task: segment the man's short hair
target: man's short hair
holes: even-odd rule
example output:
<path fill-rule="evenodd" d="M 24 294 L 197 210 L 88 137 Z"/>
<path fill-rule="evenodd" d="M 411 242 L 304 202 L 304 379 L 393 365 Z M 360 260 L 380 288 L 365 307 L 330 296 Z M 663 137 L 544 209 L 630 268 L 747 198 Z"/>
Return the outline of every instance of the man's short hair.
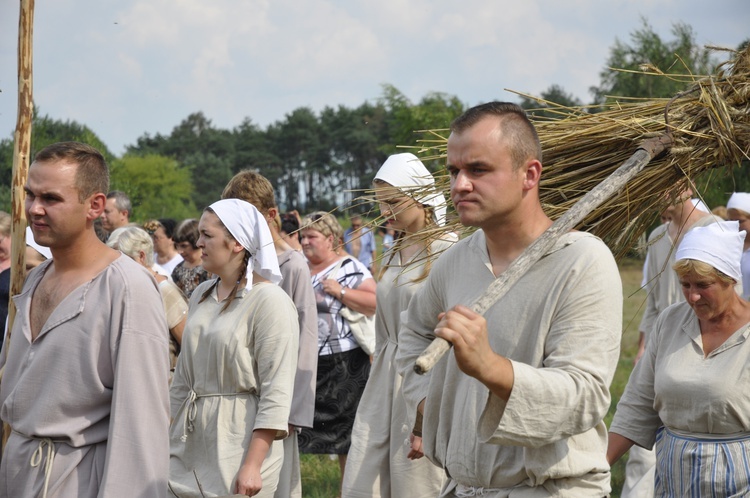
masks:
<path fill-rule="evenodd" d="M 478 105 L 467 110 L 452 122 L 450 128 L 451 132 L 460 134 L 472 127 L 486 117 L 499 117 L 502 130 L 502 135 L 507 141 L 510 148 L 510 153 L 514 168 L 519 168 L 530 158 L 542 161 L 542 148 L 536 131 L 523 108 L 516 104 L 507 102 L 500 102 L 496 101 Z"/>
<path fill-rule="evenodd" d="M 35 155 L 34 162 L 48 162 L 67 161 L 77 165 L 74 181 L 78 194 L 79 202 L 83 202 L 92 195 L 98 193 L 104 194 L 109 191 L 109 170 L 102 154 L 92 146 L 77 142 L 58 142 L 42 149 Z"/>
<path fill-rule="evenodd" d="M 222 200 L 231 198 L 243 200 L 252 204 L 263 214 L 267 214 L 269 210 L 276 207 L 276 203 L 273 186 L 266 178 L 256 171 L 248 170 L 243 170 L 236 174 L 229 182 L 224 189 L 221 196 Z"/>
<path fill-rule="evenodd" d="M 132 204 L 130 199 L 124 192 L 117 190 L 108 193 L 106 196 L 107 199 L 115 199 L 115 206 L 118 211 L 126 211 L 129 218 L 132 214 Z"/>

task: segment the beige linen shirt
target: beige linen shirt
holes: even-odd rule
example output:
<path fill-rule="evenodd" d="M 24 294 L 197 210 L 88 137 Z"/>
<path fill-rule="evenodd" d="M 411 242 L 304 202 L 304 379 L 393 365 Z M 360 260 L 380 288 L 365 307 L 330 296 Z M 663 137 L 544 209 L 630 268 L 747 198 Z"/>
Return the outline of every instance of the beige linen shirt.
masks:
<path fill-rule="evenodd" d="M 393 497 L 434 497 L 439 493 L 445 478 L 444 471 L 425 458 L 410 461 L 407 457 L 411 447 L 405 444 L 412 429 L 408 424 L 407 411 L 401 388 L 402 380 L 395 365 L 398 348 L 401 311 L 407 310 L 413 296 L 426 280 L 413 281 L 421 276 L 428 261 L 428 252 L 414 254 L 413 260 L 402 265 L 399 251 L 383 258 L 383 264 L 389 265 L 377 283 L 377 305 L 375 318 L 376 340 L 376 349 L 369 378 L 359 404 L 352 432 L 352 444 L 348 454 L 343 486 L 343 496 L 350 498 Z M 432 259 L 453 244 L 449 241 L 437 240 L 431 244 Z"/>
<path fill-rule="evenodd" d="M 279 285 L 287 293 L 294 303 L 297 311 L 300 335 L 297 368 L 294 384 L 294 390 L 289 423 L 299 427 L 313 428 L 318 355 L 317 322 L 317 314 L 315 296 L 311 282 L 311 275 L 305 258 L 299 253 L 290 249 L 279 256 L 279 265 L 283 278 Z"/>
<path fill-rule="evenodd" d="M 657 431 L 662 425 L 677 432 L 699 435 L 746 435 L 750 430 L 750 398 L 745 387 L 750 385 L 750 324 L 743 326 L 707 356 L 704 355 L 698 320 L 689 305 L 684 302 L 671 306 L 660 315 L 649 338 L 644 355 L 634 369 L 618 406 L 610 430 L 623 436 L 646 448 L 653 447 Z"/>
<path fill-rule="evenodd" d="M 48 452 L 40 443 L 42 437 L 54 441 L 55 454 L 51 470 L 48 496 L 73 497 L 166 497 L 168 462 L 168 332 L 161 299 L 155 281 L 144 268 L 123 254 L 94 278 L 71 292 L 50 315 L 35 341 L 31 342 L 29 312 L 33 293 L 53 260 L 48 260 L 30 273 L 21 294 L 13 298 L 18 309 L 0 391 L 0 415 L 13 429 L 0 468 L 0 497 L 11 498 L 41 496 Z M 45 456 L 37 467 L 30 466 L 31 456 L 39 447 Z"/>
<path fill-rule="evenodd" d="M 170 391 L 170 400 L 173 422 L 170 428 L 170 489 L 181 498 L 202 496 L 196 481 L 196 476 L 206 496 L 230 495 L 255 429 L 276 429 L 278 437 L 284 437 L 287 433 L 296 363 L 299 334 L 297 315 L 293 302 L 281 288 L 271 283 L 256 283 L 250 291 L 241 290 L 226 310 L 221 312 L 225 302 L 217 300 L 216 289 L 201 303 L 201 297 L 214 281 L 207 281 L 200 285 L 191 296 L 181 351 Z M 263 488 L 257 497 L 273 497 L 283 457 L 282 441 L 274 441 L 261 469 Z"/>
<path fill-rule="evenodd" d="M 403 388 L 411 418 L 419 401 L 426 398 L 423 432 L 425 455 L 444 468 L 456 483 L 495 489 L 497 497 L 601 497 L 610 492 L 610 475 L 606 458 L 607 434 L 603 419 L 610 405 L 609 388 L 619 357 L 622 313 L 622 291 L 618 269 L 609 250 L 597 237 L 581 232 L 568 233 L 513 286 L 512 290 L 486 312 L 491 349 L 511 360 L 516 380 L 508 403 L 491 394 L 484 384 L 460 371 L 451 350 L 426 377 L 413 373 L 414 360 L 433 339 L 438 314 L 458 304 L 471 305 L 494 280 L 483 231 L 479 230 L 440 256 L 425 284 L 411 300 L 399 338 L 399 371 L 404 375 Z"/>

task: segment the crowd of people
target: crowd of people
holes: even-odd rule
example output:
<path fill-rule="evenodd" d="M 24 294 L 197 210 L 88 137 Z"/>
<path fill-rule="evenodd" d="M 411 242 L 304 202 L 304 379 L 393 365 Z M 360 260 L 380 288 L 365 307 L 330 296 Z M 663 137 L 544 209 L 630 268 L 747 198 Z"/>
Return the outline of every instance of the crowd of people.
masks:
<path fill-rule="evenodd" d="M 643 283 L 648 292 L 636 365 L 608 432 L 603 420 L 611 402 L 609 387 L 619 360 L 623 297 L 618 268 L 608 247 L 594 235 L 577 231 L 566 232 L 484 316 L 469 307 L 552 224 L 539 199 L 543 155 L 536 131 L 523 110 L 515 104 L 492 102 L 471 108 L 452 123 L 447 152 L 451 200 L 461 225 L 477 229 L 462 239 L 445 227 L 447 203 L 427 168 L 410 152 L 390 156 L 375 175 L 370 189 L 381 213 L 384 250 L 380 257 L 373 226 L 357 215 L 346 230 L 330 212 L 280 213 L 271 183 L 256 171 L 240 171 L 198 219 L 133 221 L 133 206 L 125 192 L 109 191 L 108 167 L 97 149 L 75 142 L 53 144 L 36 153 L 25 184 L 28 275 L 21 294 L 13 297 L 18 312 L 1 354 L 0 417 L 11 428 L 0 464 L 0 497 L 219 497 L 237 495 L 285 498 L 303 496 L 300 453 L 332 455 L 341 467 L 341 497 L 604 497 L 610 493 L 610 465 L 630 451 L 625 496 L 742 496 L 750 494 L 750 398 L 745 394 L 750 328 L 750 258 L 745 234 L 750 220 L 750 194 L 736 193 L 727 201 L 726 222 L 695 201 L 687 185 L 670 197 L 663 224 L 649 236 Z M 425 376 L 414 371 L 415 360 L 437 337 L 450 342 L 453 349 Z M 0 212 L 0 293 L 10 262 L 10 217 Z M 363 337 L 374 333 L 374 346 Z"/>

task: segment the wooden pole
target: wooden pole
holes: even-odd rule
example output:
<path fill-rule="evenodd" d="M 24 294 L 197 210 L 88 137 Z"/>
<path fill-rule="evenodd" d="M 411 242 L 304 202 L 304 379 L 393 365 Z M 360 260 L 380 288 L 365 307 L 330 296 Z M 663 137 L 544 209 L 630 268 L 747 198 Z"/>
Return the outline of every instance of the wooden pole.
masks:
<path fill-rule="evenodd" d="M 21 294 L 25 275 L 25 232 L 27 224 L 25 213 L 25 192 L 23 188 L 26 182 L 29 164 L 33 111 L 32 90 L 33 92 L 32 67 L 34 0 L 21 0 L 19 21 L 18 64 L 18 107 L 17 122 L 14 137 L 14 154 L 12 172 L 11 210 L 12 220 L 11 234 L 12 238 L 12 255 L 10 296 Z M 10 334 L 16 310 L 12 299 L 9 304 L 8 321 L 8 335 L 6 340 L 10 341 Z"/>
<path fill-rule="evenodd" d="M 528 247 L 524 251 L 488 288 L 485 292 L 470 308 L 478 314 L 483 314 L 496 302 L 551 248 L 561 235 L 570 231 L 582 221 L 589 213 L 618 192 L 654 158 L 672 146 L 672 135 L 666 134 L 659 137 L 647 140 L 637 149 L 635 153 L 607 178 L 585 195 Z M 417 359 L 414 369 L 418 374 L 428 373 L 450 348 L 450 343 L 440 338 L 436 338 Z"/>
<path fill-rule="evenodd" d="M 16 128 L 14 135 L 14 151 L 12 171 L 11 200 L 11 214 L 12 218 L 11 233 L 12 247 L 10 296 L 21 294 L 25 275 L 25 231 L 27 224 L 25 213 L 25 193 L 23 189 L 26 182 L 29 163 L 32 121 L 33 116 L 32 81 L 33 44 L 32 40 L 34 9 L 34 0 L 20 0 L 18 51 L 18 108 Z M 8 311 L 8 331 L 4 348 L 7 356 L 11 337 L 11 332 L 16 310 L 13 300 L 10 299 Z M 4 423 L 2 442 L 4 447 L 10 432 L 10 427 Z"/>

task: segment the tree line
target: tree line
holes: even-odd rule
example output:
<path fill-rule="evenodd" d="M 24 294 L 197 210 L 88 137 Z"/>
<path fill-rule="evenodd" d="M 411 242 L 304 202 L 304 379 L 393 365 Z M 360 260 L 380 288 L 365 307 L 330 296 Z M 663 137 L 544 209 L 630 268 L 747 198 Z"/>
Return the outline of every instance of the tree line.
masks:
<path fill-rule="evenodd" d="M 112 188 L 128 192 L 136 208 L 134 215 L 137 220 L 166 217 L 179 219 L 196 216 L 203 207 L 218 199 L 224 186 L 235 173 L 244 169 L 258 170 L 276 186 L 277 199 L 282 209 L 297 209 L 304 212 L 318 209 L 329 210 L 351 200 L 369 186 L 375 172 L 387 157 L 404 146 L 420 146 L 420 139 L 427 138 L 420 130 L 447 129 L 451 121 L 468 107 L 458 96 L 437 92 L 430 93 L 414 104 L 393 85 L 384 85 L 379 99 L 352 108 L 345 106 L 327 107 L 318 113 L 304 106 L 263 129 L 248 118 L 232 129 L 217 128 L 201 111 L 190 114 L 167 135 L 143 133 L 120 157 L 115 156 L 89 127 L 72 121 L 64 121 L 37 113 L 33 118 L 32 153 L 51 143 L 66 140 L 87 142 L 102 151 L 111 167 Z M 600 77 L 600 84 L 590 89 L 592 100 L 585 104 L 555 83 L 539 95 L 542 99 L 560 105 L 585 107 L 588 112 L 596 112 L 597 106 L 619 96 L 648 98 L 669 97 L 685 89 L 685 84 L 673 79 L 648 75 L 642 70 L 679 74 L 708 74 L 716 63 L 706 49 L 698 46 L 692 27 L 679 23 L 673 26 L 671 39 L 662 39 L 645 20 L 632 34 L 629 43 L 616 40 Z M 13 143 L 11 138 L 0 140 L 0 209 L 9 210 Z M 524 96 L 518 102 L 538 119 L 554 119 L 562 116 L 548 105 Z M 737 180 L 717 180 L 717 199 Z M 433 172 L 442 165 L 435 161 L 426 164 Z M 609 68 L 622 68 L 631 72 L 615 71 Z"/>

